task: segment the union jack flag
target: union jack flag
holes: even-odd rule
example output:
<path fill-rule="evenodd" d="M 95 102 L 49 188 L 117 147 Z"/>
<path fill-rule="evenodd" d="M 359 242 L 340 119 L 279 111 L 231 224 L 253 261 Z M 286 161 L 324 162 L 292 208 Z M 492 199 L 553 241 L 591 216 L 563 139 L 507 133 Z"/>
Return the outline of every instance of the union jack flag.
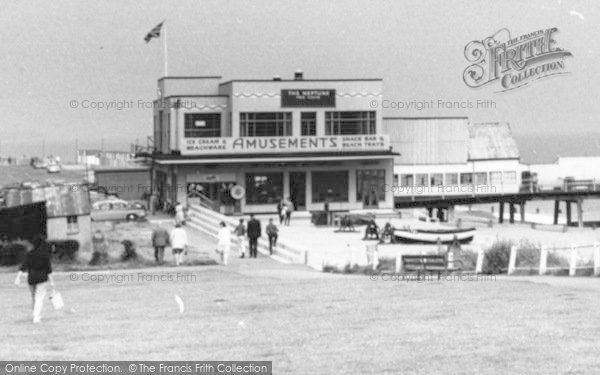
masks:
<path fill-rule="evenodd" d="M 145 37 L 144 39 L 147 44 L 152 38 L 159 38 L 161 29 L 164 22 L 165 21 L 163 21 L 152 29 Z"/>

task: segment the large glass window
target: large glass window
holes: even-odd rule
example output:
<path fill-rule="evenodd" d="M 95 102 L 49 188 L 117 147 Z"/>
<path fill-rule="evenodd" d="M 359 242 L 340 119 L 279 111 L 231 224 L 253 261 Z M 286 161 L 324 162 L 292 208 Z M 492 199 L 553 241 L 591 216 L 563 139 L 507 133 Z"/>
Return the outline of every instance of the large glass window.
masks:
<path fill-rule="evenodd" d="M 441 173 L 432 173 L 430 176 L 430 185 L 431 187 L 435 187 L 443 185 L 443 174 Z"/>
<path fill-rule="evenodd" d="M 494 172 L 490 172 L 490 185 L 493 187 L 498 187 L 502 185 L 502 172 L 500 171 L 492 171 Z"/>
<path fill-rule="evenodd" d="M 240 115 L 240 128 L 241 136 L 246 137 L 279 136 L 292 136 L 292 112 L 242 112 Z"/>
<path fill-rule="evenodd" d="M 368 111 L 360 112 L 348 111 L 338 112 L 329 111 L 325 113 L 326 127 L 326 135 L 349 135 L 372 134 L 376 133 L 376 111 Z"/>
<path fill-rule="evenodd" d="M 210 137 L 221 137 L 221 113 L 192 113 L 190 114 L 185 114 L 184 127 L 184 136 L 187 138 Z"/>
<path fill-rule="evenodd" d="M 446 173 L 445 176 L 445 185 L 448 186 L 457 186 L 458 184 L 458 174 L 456 173 Z"/>
<path fill-rule="evenodd" d="M 365 200 L 378 201 L 385 200 L 385 169 L 378 169 L 376 170 L 356 170 L 357 196 L 357 200 L 365 202 Z"/>
<path fill-rule="evenodd" d="M 327 200 L 331 202 L 348 202 L 349 178 L 348 171 L 316 171 L 312 173 L 312 199 L 313 203 L 323 202 Z"/>
<path fill-rule="evenodd" d="M 301 115 L 301 136 L 316 136 L 316 112 L 302 112 Z"/>
<path fill-rule="evenodd" d="M 283 173 L 246 173 L 246 203 L 251 204 L 274 204 L 283 198 Z"/>
<path fill-rule="evenodd" d="M 416 186 L 423 187 L 427 187 L 429 186 L 428 175 L 429 174 L 416 174 Z"/>
<path fill-rule="evenodd" d="M 476 172 L 478 173 L 474 173 L 474 184 L 477 185 L 486 185 L 487 183 L 487 173 L 485 172 Z"/>
<path fill-rule="evenodd" d="M 460 184 L 463 185 L 472 185 L 473 183 L 473 174 L 471 173 L 461 173 L 460 176 Z"/>
<path fill-rule="evenodd" d="M 414 184 L 414 176 L 411 174 L 401 174 L 400 179 L 400 186 L 405 187 L 412 187 Z"/>

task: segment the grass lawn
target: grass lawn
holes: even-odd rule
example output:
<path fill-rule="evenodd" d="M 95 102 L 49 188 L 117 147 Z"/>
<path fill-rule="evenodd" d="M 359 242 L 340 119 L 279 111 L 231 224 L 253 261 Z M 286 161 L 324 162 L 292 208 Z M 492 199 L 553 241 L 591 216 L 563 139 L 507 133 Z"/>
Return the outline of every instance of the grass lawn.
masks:
<path fill-rule="evenodd" d="M 462 373 L 530 373 L 599 372 L 597 357 L 600 328 L 599 289 L 583 290 L 519 281 L 397 283 L 390 281 L 373 281 L 367 276 L 322 274 L 297 266 L 283 266 L 264 258 L 235 260 L 230 267 L 210 266 L 121 271 L 122 283 L 81 281 L 83 274 L 76 274 L 79 281 L 70 281 L 71 273 L 57 274 L 55 278 L 67 305 L 66 310 L 55 312 L 47 302 L 42 325 L 30 324 L 30 301 L 27 288 L 12 285 L 14 274 L 1 273 L 0 358 L 11 360 L 35 359 L 40 360 L 134 360 L 272 360 L 275 373 L 295 373 L 299 374 L 433 372 Z M 144 277 L 185 274 L 187 281 L 138 281 L 140 271 Z M 186 311 L 180 313 L 174 295 L 182 296 Z"/>

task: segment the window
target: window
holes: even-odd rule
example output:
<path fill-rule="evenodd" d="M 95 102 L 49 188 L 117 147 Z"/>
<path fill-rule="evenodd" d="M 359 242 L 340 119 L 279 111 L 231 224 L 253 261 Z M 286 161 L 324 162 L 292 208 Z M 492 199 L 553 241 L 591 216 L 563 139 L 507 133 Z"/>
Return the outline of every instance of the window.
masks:
<path fill-rule="evenodd" d="M 505 171 L 504 174 L 504 183 L 507 184 L 515 184 L 517 183 L 516 176 L 516 171 Z"/>
<path fill-rule="evenodd" d="M 414 184 L 414 176 L 411 174 L 401 174 L 400 185 L 400 186 L 405 187 L 412 187 Z"/>
<path fill-rule="evenodd" d="M 363 201 L 375 197 L 377 201 L 385 201 L 385 169 L 379 169 L 377 170 L 356 170 L 357 196 L 357 201 Z"/>
<path fill-rule="evenodd" d="M 473 183 L 473 177 L 472 173 L 461 173 L 460 176 L 460 184 L 463 185 L 472 185 Z"/>
<path fill-rule="evenodd" d="M 185 114 L 184 123 L 184 136 L 187 138 L 210 137 L 221 137 L 221 113 L 194 113 L 192 114 Z"/>
<path fill-rule="evenodd" d="M 67 216 L 67 232 L 68 234 L 72 234 L 79 233 L 78 217 L 76 216 Z"/>
<path fill-rule="evenodd" d="M 490 185 L 494 186 L 494 187 L 503 185 L 502 184 L 502 172 L 500 171 L 493 171 L 495 172 L 490 172 Z"/>
<path fill-rule="evenodd" d="M 428 174 L 416 174 L 416 181 L 415 185 L 421 187 L 429 187 Z"/>
<path fill-rule="evenodd" d="M 251 204 L 274 204 L 283 198 L 283 173 L 248 173 L 246 176 L 246 203 Z"/>
<path fill-rule="evenodd" d="M 486 185 L 487 183 L 487 173 L 485 172 L 476 172 L 478 173 L 474 173 L 474 184 L 477 185 Z"/>
<path fill-rule="evenodd" d="M 313 203 L 323 202 L 327 200 L 331 202 L 348 202 L 349 179 L 349 175 L 347 171 L 316 171 L 312 173 L 312 199 Z"/>
<path fill-rule="evenodd" d="M 458 174 L 456 173 L 446 173 L 445 176 L 445 185 L 450 186 L 457 186 L 458 184 Z"/>
<path fill-rule="evenodd" d="M 240 128 L 241 136 L 246 137 L 281 136 L 292 136 L 292 112 L 262 112 L 252 113 L 246 112 L 244 113 L 240 113 Z"/>
<path fill-rule="evenodd" d="M 343 112 L 331 112 L 329 111 L 325 113 L 326 123 L 326 135 L 349 135 L 372 134 L 376 133 L 376 111 L 358 112 L 351 112 L 347 111 Z"/>
<path fill-rule="evenodd" d="M 316 112 L 302 112 L 301 115 L 301 136 L 316 136 Z"/>
<path fill-rule="evenodd" d="M 435 187 L 443 185 L 443 174 L 441 173 L 432 173 L 430 179 L 430 185 L 431 187 Z"/>

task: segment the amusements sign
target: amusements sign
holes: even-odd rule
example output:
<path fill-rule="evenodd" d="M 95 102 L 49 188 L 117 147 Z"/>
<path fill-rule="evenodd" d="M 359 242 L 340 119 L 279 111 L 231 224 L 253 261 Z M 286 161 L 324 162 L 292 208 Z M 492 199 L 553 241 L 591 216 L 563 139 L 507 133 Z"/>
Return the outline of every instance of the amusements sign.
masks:
<path fill-rule="evenodd" d="M 185 155 L 200 155 L 219 154 L 282 153 L 328 152 L 363 151 L 387 151 L 390 147 L 390 139 L 388 135 L 345 135 L 347 136 L 277 137 L 254 137 L 232 138 L 187 138 L 181 153 Z"/>
<path fill-rule="evenodd" d="M 335 107 L 336 90 L 328 89 L 281 89 L 281 107 Z"/>

